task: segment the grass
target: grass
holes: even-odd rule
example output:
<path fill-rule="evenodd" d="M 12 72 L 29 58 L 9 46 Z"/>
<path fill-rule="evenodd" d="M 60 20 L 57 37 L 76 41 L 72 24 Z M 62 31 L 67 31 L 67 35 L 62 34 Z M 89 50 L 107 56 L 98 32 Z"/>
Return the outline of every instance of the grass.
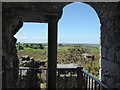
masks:
<path fill-rule="evenodd" d="M 18 54 L 18 56 L 19 60 L 21 56 L 28 55 L 32 58 L 32 57 L 36 60 L 47 60 L 47 49 L 34 49 L 28 48 L 24 48 L 24 50 L 19 50 L 17 54 Z"/>
<path fill-rule="evenodd" d="M 58 46 L 57 50 L 58 48 L 58 52 L 66 51 L 68 49 L 74 47 L 72 46 Z"/>
<path fill-rule="evenodd" d="M 32 58 L 32 57 L 36 60 L 42 60 L 47 61 L 48 60 L 47 56 L 49 56 L 47 54 L 48 50 L 48 46 L 47 45 L 43 47 L 45 48 L 43 49 L 39 49 L 25 48 L 24 46 L 24 50 L 18 50 L 18 53 L 17 53 L 19 60 L 21 56 L 28 55 Z M 95 55 L 95 60 L 93 61 L 95 64 L 95 66 L 99 68 L 99 63 L 100 53 L 99 55 L 100 51 L 99 45 L 89 45 L 91 46 L 87 45 L 81 45 L 81 47 L 86 51 L 84 52 L 92 55 Z M 58 46 L 57 50 L 58 48 L 58 61 L 61 60 L 60 62 L 62 63 L 62 60 L 66 60 L 70 58 L 71 57 L 66 56 L 69 55 L 70 52 L 67 50 L 74 47 L 74 45 L 64 45 L 62 46 Z M 98 80 L 99 78 L 99 76 L 94 75 L 94 78 L 95 76 Z M 88 63 L 85 65 L 87 68 L 87 64 L 89 65 L 91 63 Z M 75 63 L 78 64 L 78 63 L 79 62 Z M 94 70 L 93 72 L 95 72 Z"/>

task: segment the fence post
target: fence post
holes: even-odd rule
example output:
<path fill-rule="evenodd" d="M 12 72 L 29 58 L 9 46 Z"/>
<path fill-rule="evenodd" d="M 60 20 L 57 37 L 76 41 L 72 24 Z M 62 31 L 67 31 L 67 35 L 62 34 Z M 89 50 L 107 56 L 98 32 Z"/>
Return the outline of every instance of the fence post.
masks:
<path fill-rule="evenodd" d="M 77 68 L 77 88 L 78 88 L 82 89 L 83 87 L 83 72 L 81 70 L 84 68 L 80 66 L 78 67 Z"/>

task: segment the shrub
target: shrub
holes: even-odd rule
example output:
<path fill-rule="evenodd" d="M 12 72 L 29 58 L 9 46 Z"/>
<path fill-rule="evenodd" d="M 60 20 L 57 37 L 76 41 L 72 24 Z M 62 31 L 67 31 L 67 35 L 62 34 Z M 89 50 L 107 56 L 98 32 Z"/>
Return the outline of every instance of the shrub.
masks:
<path fill-rule="evenodd" d="M 38 44 L 38 48 L 40 49 L 44 49 L 44 46 L 42 44 Z"/>
<path fill-rule="evenodd" d="M 18 48 L 18 50 L 24 50 L 23 46 L 19 45 Z"/>
<path fill-rule="evenodd" d="M 23 45 L 26 47 L 29 47 L 29 45 L 27 44 Z"/>

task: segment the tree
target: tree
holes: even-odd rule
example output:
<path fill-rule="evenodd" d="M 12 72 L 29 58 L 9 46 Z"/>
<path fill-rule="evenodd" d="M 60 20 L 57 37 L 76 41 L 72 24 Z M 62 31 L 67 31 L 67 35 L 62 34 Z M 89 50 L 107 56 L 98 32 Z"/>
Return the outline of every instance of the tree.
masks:
<path fill-rule="evenodd" d="M 84 49 L 83 48 L 79 46 L 76 46 L 72 48 L 68 48 L 67 51 L 57 54 L 60 55 L 58 57 L 60 58 L 58 58 L 61 64 L 62 63 L 67 63 L 65 64 L 70 63 L 75 63 L 83 61 L 84 58 L 82 54 L 84 53 Z"/>
<path fill-rule="evenodd" d="M 24 50 L 24 49 L 20 44 L 18 47 L 18 50 Z"/>
<path fill-rule="evenodd" d="M 31 47 L 35 44 L 32 43 L 28 45 L 30 46 Z"/>
<path fill-rule="evenodd" d="M 19 45 L 17 42 L 16 45 Z"/>
<path fill-rule="evenodd" d="M 28 44 L 24 44 L 25 47 L 29 47 L 29 45 Z"/>
<path fill-rule="evenodd" d="M 44 46 L 42 44 L 38 44 L 38 48 L 40 49 L 44 49 Z"/>
<path fill-rule="evenodd" d="M 61 44 L 57 45 L 60 46 L 64 46 Z"/>

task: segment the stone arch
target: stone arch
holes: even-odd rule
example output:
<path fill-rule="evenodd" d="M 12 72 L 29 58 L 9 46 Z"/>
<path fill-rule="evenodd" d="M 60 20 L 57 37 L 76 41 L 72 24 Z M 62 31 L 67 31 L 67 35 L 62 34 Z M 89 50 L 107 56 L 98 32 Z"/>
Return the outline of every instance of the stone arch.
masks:
<path fill-rule="evenodd" d="M 86 8 L 87 6 L 91 9 L 93 9 L 93 10 L 92 14 L 94 11 L 97 16 L 95 17 L 98 17 L 99 21 L 100 25 L 101 24 L 101 17 L 100 19 L 101 16 L 99 11 L 95 9 L 99 9 L 93 6 L 97 4 L 93 3 L 92 4 L 87 2 L 81 2 L 87 5 Z M 63 11 L 65 7 L 71 5 L 75 3 L 76 2 L 72 2 L 72 3 L 66 5 L 63 9 Z M 100 60 L 99 60 L 100 62 L 102 61 Z M 101 49 L 100 52 L 101 54 Z M 79 3 L 79 2 L 78 1 L 78 3 Z M 80 12 L 80 9 L 79 10 Z M 75 22 L 75 21 L 74 20 L 74 22 Z M 86 25 L 87 27 L 87 24 Z M 101 27 L 102 26 L 100 26 L 100 27 Z M 99 34 L 100 34 L 100 33 L 99 32 Z M 99 38 L 100 38 L 100 37 L 99 36 Z M 101 60 L 101 57 L 100 58 Z M 101 67 L 101 66 L 100 65 L 100 67 Z M 100 71 L 100 73 L 101 73 L 101 72 Z M 101 78 L 101 75 L 100 76 Z"/>
<path fill-rule="evenodd" d="M 120 80 L 119 76 L 120 74 L 120 70 L 117 68 L 120 68 L 120 57 L 119 59 L 120 53 L 120 42 L 119 44 L 120 40 L 119 36 L 120 34 L 120 24 L 119 26 L 120 22 L 120 2 L 83 2 L 91 6 L 96 12 L 97 13 L 100 20 L 101 27 L 100 28 L 101 32 L 100 30 L 101 35 L 100 38 L 101 50 L 100 67 L 100 80 L 109 87 L 112 88 L 119 88 L 120 84 Z M 67 5 L 70 4 L 69 2 Z"/>
<path fill-rule="evenodd" d="M 68 4 L 63 7 L 62 11 L 66 12 L 67 10 L 66 9 L 73 6 L 73 4 L 76 4 L 74 3 L 82 5 L 84 4 L 84 7 L 88 8 L 88 6 L 90 10 L 93 10 L 90 12 L 94 13 L 95 16 L 96 14 L 95 19 L 97 16 L 98 20 L 97 18 L 99 25 L 100 23 L 100 19 L 98 13 L 97 11 L 96 13 L 96 11 L 93 7 L 88 4 L 84 2 L 82 2 L 82 4 L 78 2 L 72 2 Z M 72 18 L 74 17 L 72 17 L 70 18 L 71 21 L 70 22 L 74 22 L 75 24 L 77 20 L 73 21 L 72 20 L 74 19 L 71 19 Z M 79 9 L 80 14 L 82 12 L 80 10 L 82 9 Z M 72 13 L 74 12 L 70 13 L 70 14 L 74 14 Z M 63 15 L 64 14 L 62 14 L 61 19 Z M 78 16 L 77 16 L 78 18 L 80 17 Z M 78 20 L 80 20 L 79 18 Z M 92 34 L 91 32 L 90 34 Z M 72 10 L 71 9 L 71 11 L 72 11 Z M 68 12 L 67 11 L 67 13 L 68 13 Z M 76 13 L 76 12 L 75 11 L 75 13 Z M 84 12 L 83 11 L 83 13 L 84 13 Z M 66 13 L 65 12 L 65 14 L 66 14 Z M 88 15 L 89 15 L 89 14 L 88 13 Z M 64 18 L 64 17 L 63 16 L 63 18 Z M 67 20 L 66 19 L 66 21 L 67 21 Z M 90 20 L 89 19 L 89 21 L 90 21 Z M 78 22 L 77 21 L 77 23 L 78 23 Z M 87 25 L 87 24 L 86 23 L 86 25 Z M 74 33 L 73 32 L 73 34 L 74 34 Z"/>
<path fill-rule="evenodd" d="M 120 21 L 119 20 L 119 14 L 120 16 L 119 12 L 120 8 L 119 7 L 119 3 L 117 2 L 112 3 L 110 2 L 102 3 L 104 2 L 85 2 L 94 8 L 98 14 L 99 18 L 100 18 L 101 28 L 101 38 L 100 36 L 101 42 L 101 51 L 100 68 L 100 77 L 101 81 L 107 85 L 108 87 L 115 88 L 119 88 L 120 82 L 119 76 L 120 74 L 120 70 L 116 69 L 119 68 L 120 68 L 120 64 L 118 64 L 120 61 L 120 59 L 117 57 L 120 55 L 119 52 L 119 36 L 120 34 L 118 30 L 119 30 L 119 25 L 118 25 Z"/>
<path fill-rule="evenodd" d="M 62 9 L 63 7 L 72 2 L 64 2 L 48 3 L 50 4 L 43 2 L 45 3 L 39 4 L 41 3 L 27 3 L 23 2 L 19 3 L 12 3 L 8 2 L 10 3 L 2 3 L 2 9 L 3 13 L 2 14 L 3 18 L 2 25 L 2 59 L 3 79 L 3 84 L 4 82 L 3 88 L 14 88 L 16 87 L 17 73 L 9 72 L 3 72 L 8 68 L 14 68 L 18 67 L 18 65 L 15 46 L 16 38 L 15 40 L 14 35 L 21 26 L 22 28 L 22 23 L 19 23 L 24 21 L 43 22 L 48 22 L 50 17 L 58 17 L 60 18 L 62 13 Z M 99 18 L 100 16 L 101 28 L 101 69 L 101 81 L 107 84 L 109 86 L 107 87 L 115 88 L 119 88 L 120 84 L 120 76 L 119 78 L 120 72 L 120 37 L 119 39 L 120 33 L 120 3 L 116 2 L 115 3 L 107 2 L 85 2 L 94 8 L 98 14 Z M 26 16 L 30 15 L 29 16 L 29 17 Z"/>

